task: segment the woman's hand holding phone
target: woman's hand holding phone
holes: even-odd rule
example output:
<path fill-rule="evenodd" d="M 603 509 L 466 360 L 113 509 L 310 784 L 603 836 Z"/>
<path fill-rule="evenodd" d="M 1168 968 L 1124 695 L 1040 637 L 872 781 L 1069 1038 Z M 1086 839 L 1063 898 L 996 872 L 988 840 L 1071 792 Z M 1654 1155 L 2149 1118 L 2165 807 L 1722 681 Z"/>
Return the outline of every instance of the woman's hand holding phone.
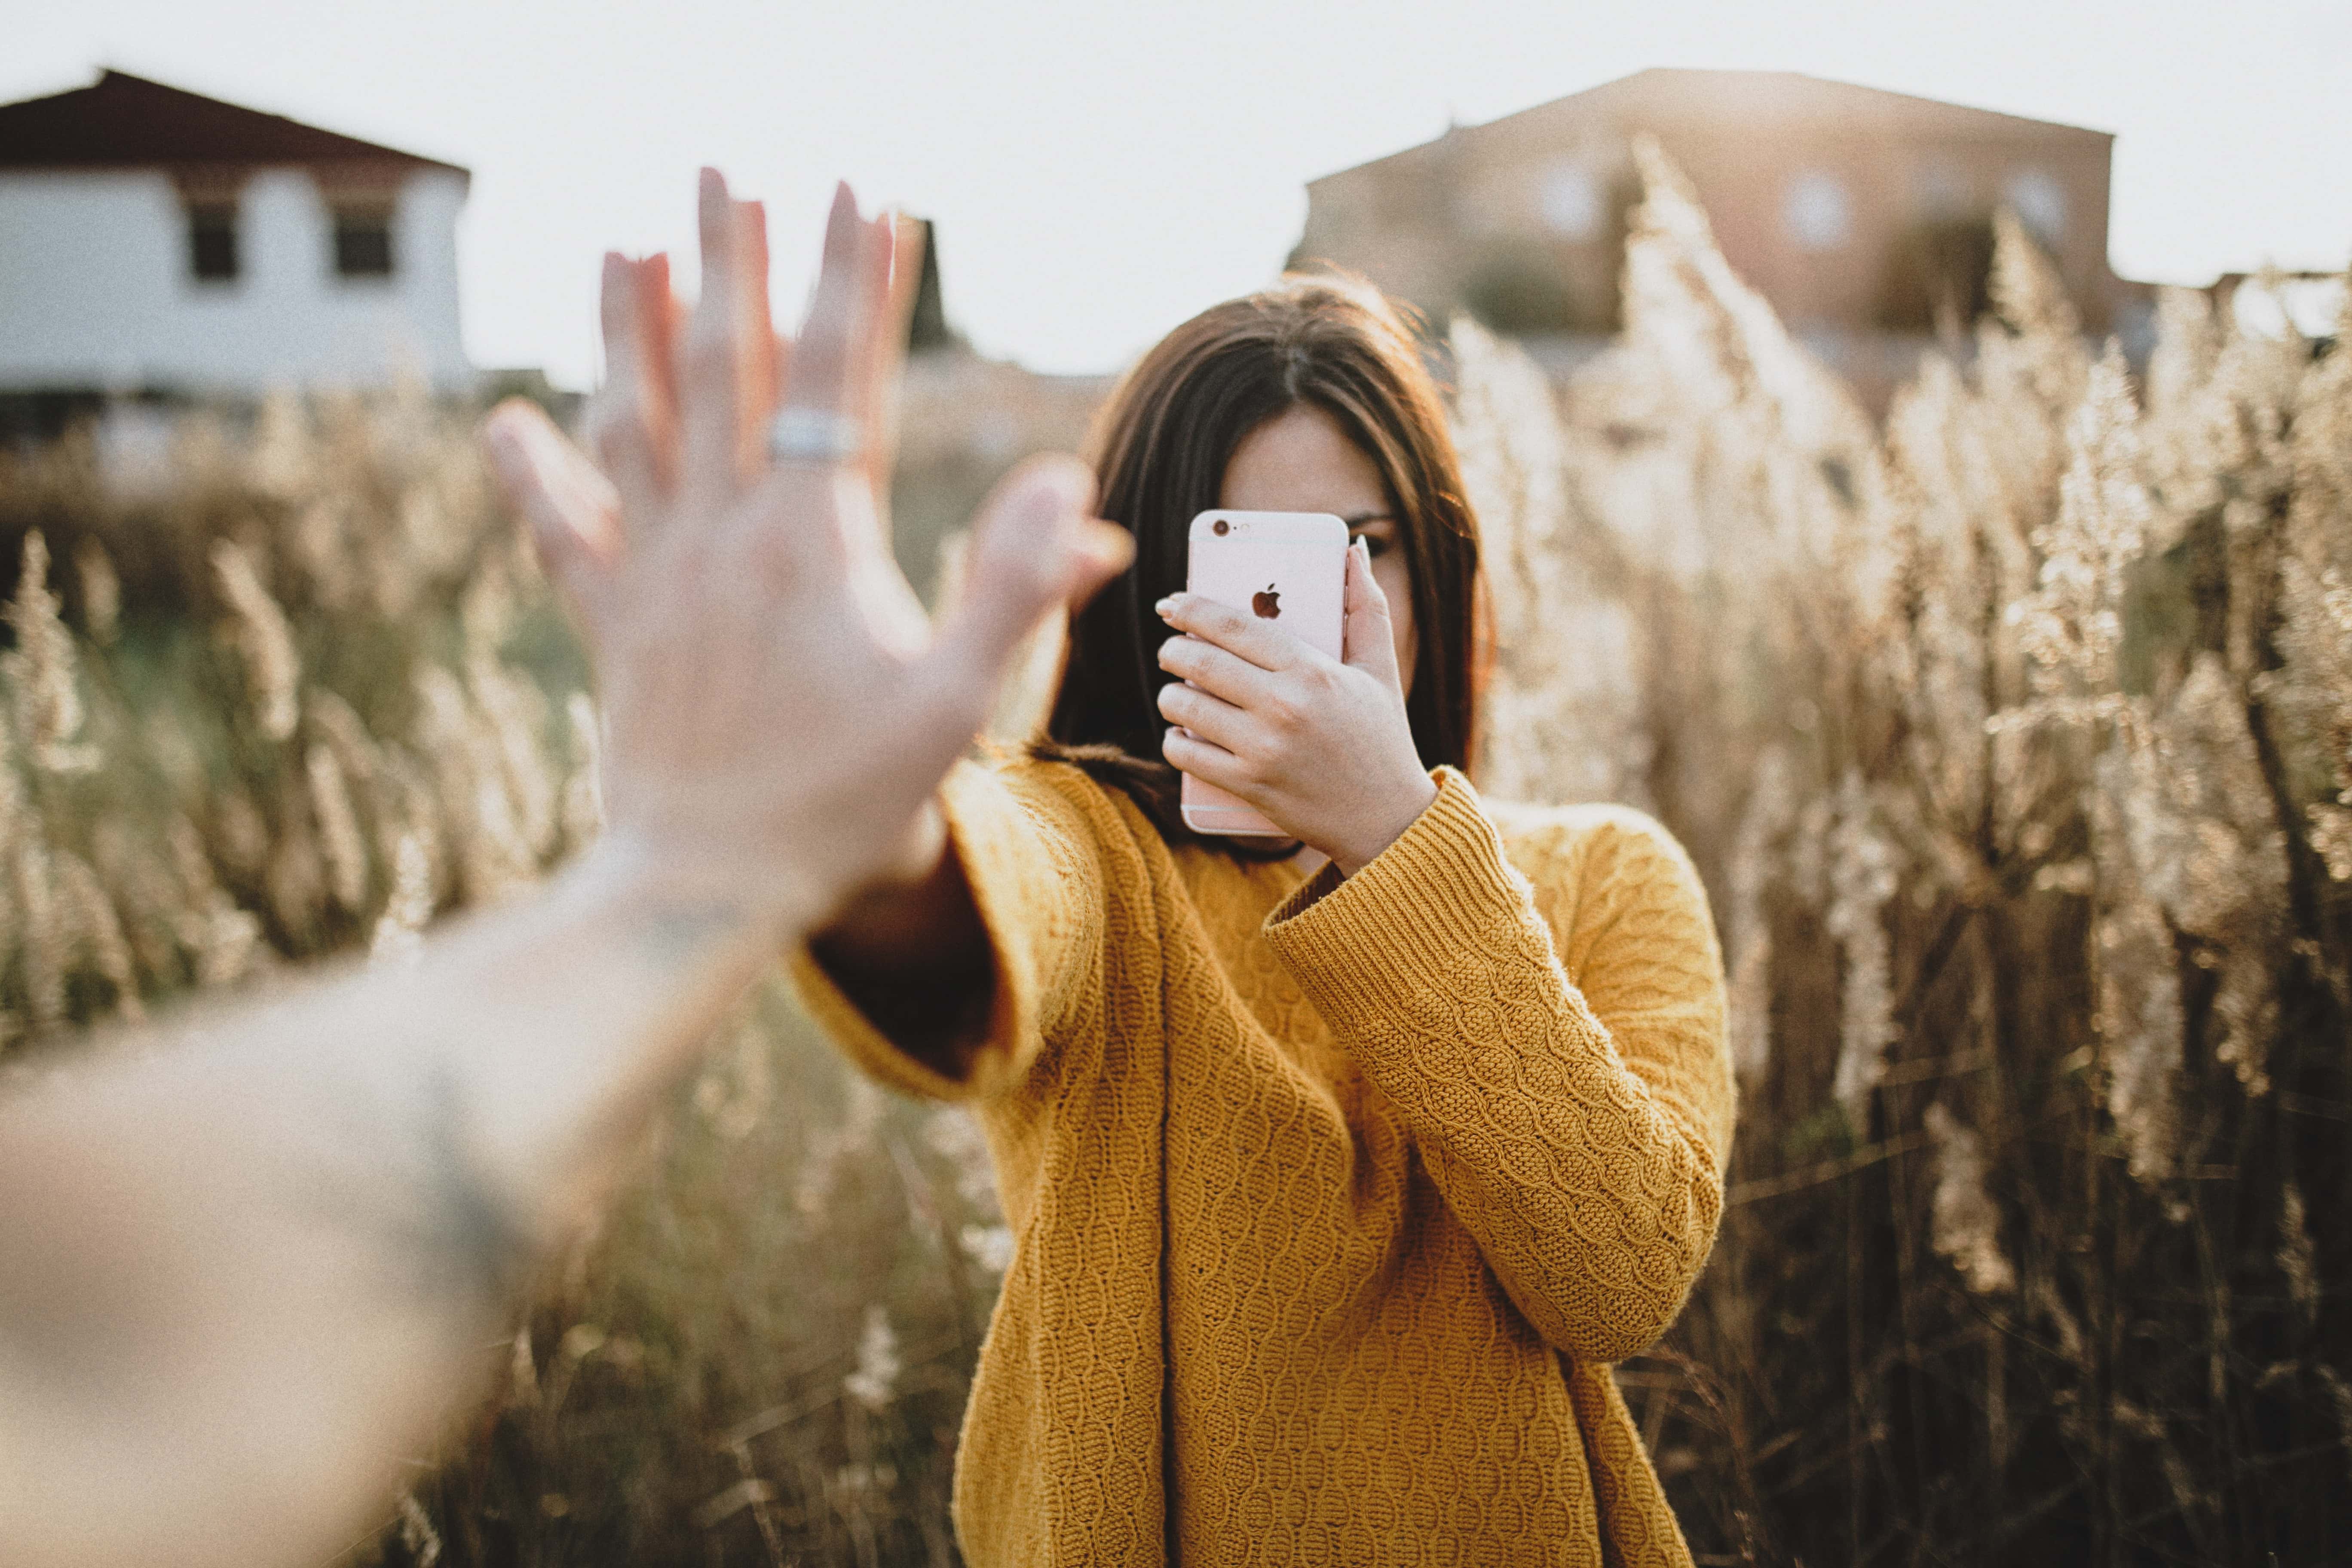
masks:
<path fill-rule="evenodd" d="M 1275 625 L 1190 592 L 1172 595 L 1155 606 L 1163 619 L 1183 635 L 1162 643 L 1158 662 L 1181 681 L 1161 688 L 1158 710 L 1175 726 L 1163 737 L 1163 755 L 1179 770 L 1232 793 L 1350 876 L 1396 840 L 1436 796 L 1412 740 L 1385 598 L 1360 541 L 1347 552 L 1345 660 L 1333 660 Z"/>

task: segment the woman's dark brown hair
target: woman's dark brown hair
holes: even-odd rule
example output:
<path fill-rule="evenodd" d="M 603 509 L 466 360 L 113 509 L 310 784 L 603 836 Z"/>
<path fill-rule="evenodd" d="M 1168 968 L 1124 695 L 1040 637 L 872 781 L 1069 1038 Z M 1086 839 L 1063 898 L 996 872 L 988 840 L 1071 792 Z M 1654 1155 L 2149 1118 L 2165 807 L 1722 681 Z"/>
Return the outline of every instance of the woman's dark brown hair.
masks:
<path fill-rule="evenodd" d="M 1189 521 L 1217 504 L 1231 456 L 1250 432 L 1295 407 L 1310 405 L 1328 413 L 1381 471 L 1410 577 L 1418 652 L 1406 707 L 1422 762 L 1467 767 L 1475 728 L 1478 540 L 1439 395 L 1409 321 L 1370 285 L 1345 276 L 1290 277 L 1271 289 L 1209 309 L 1168 334 L 1124 379 L 1097 419 L 1091 445 L 1102 516 L 1129 529 L 1137 543 L 1134 564 L 1074 617 L 1064 674 L 1039 754 L 1070 760 L 1129 794 L 1170 841 L 1193 838 L 1177 815 L 1179 774 L 1161 759 L 1157 690 L 1171 678 L 1156 664 L 1159 645 L 1172 633 L 1150 606 L 1186 584 Z"/>

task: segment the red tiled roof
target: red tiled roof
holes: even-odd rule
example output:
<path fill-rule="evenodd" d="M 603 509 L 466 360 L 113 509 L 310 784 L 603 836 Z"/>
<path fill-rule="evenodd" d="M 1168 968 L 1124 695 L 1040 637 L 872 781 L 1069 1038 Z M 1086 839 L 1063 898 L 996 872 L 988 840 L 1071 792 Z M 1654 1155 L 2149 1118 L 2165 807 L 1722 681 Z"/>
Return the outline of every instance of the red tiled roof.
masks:
<path fill-rule="evenodd" d="M 0 106 L 0 169 L 327 165 L 444 169 L 466 176 L 468 170 L 109 69 L 90 87 Z"/>

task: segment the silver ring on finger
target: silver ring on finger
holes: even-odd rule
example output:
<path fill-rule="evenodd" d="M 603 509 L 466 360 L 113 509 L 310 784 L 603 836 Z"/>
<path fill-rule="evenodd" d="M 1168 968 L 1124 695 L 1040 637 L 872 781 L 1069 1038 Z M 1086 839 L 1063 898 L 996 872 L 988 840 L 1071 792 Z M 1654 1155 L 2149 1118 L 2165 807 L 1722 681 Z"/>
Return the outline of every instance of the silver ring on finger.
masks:
<path fill-rule="evenodd" d="M 866 449 L 862 424 L 852 416 L 831 409 L 810 406 L 786 406 L 776 413 L 768 430 L 768 451 L 773 461 L 784 464 L 830 465 L 847 463 L 859 458 Z"/>

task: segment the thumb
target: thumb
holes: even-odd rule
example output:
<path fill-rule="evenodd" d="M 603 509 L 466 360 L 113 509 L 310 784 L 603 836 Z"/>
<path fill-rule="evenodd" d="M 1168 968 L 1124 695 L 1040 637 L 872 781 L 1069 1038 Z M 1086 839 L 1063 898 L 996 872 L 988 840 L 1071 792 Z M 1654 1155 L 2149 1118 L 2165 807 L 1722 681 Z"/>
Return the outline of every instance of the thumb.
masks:
<path fill-rule="evenodd" d="M 1130 551 L 1125 532 L 1088 518 L 1094 486 L 1092 473 L 1075 458 L 1045 456 L 1023 464 L 984 502 L 972 531 L 962 591 L 945 615 L 922 664 L 959 713 L 977 726 L 993 705 L 998 687 L 1030 634 L 1045 616 L 1091 593 L 1126 565 Z"/>
<path fill-rule="evenodd" d="M 529 525 L 544 568 L 578 608 L 587 612 L 625 550 L 618 493 L 601 470 L 564 437 L 537 405 L 517 396 L 502 402 L 487 418 L 481 437 L 490 467 L 508 504 Z"/>
<path fill-rule="evenodd" d="M 1344 643 L 1345 665 L 1368 671 L 1392 687 L 1402 685 L 1395 655 L 1391 618 L 1387 599 L 1372 572 L 1368 547 L 1360 536 L 1347 551 L 1347 572 L 1344 593 L 1345 618 Z"/>

